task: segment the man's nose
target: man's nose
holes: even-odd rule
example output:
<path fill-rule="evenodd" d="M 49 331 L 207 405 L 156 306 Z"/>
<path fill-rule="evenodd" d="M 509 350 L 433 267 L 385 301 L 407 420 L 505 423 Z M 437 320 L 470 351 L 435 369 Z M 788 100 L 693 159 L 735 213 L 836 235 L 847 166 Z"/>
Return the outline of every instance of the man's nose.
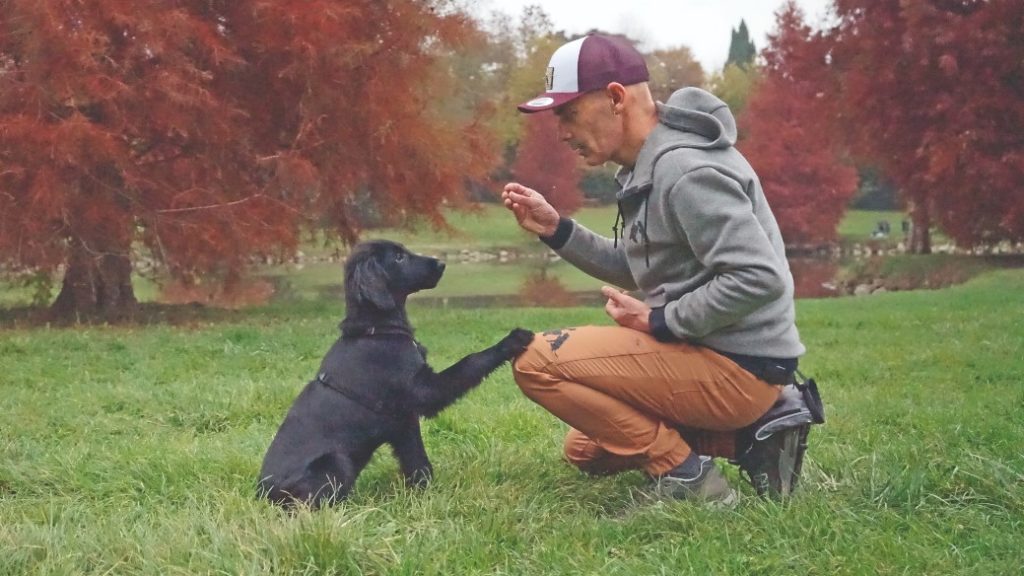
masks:
<path fill-rule="evenodd" d="M 571 139 L 572 135 L 571 131 L 563 124 L 560 120 L 557 125 L 557 135 L 560 141 L 568 141 Z"/>

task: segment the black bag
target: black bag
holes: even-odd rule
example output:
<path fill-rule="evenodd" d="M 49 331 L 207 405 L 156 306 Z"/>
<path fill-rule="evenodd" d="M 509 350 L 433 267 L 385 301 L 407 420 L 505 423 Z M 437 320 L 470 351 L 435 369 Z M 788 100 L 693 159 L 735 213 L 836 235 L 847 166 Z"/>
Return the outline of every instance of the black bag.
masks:
<path fill-rule="evenodd" d="M 806 378 L 798 369 L 796 372 L 795 385 L 802 395 L 807 408 L 811 415 L 815 424 L 823 424 L 825 420 L 824 406 L 816 383 L 813 378 Z"/>

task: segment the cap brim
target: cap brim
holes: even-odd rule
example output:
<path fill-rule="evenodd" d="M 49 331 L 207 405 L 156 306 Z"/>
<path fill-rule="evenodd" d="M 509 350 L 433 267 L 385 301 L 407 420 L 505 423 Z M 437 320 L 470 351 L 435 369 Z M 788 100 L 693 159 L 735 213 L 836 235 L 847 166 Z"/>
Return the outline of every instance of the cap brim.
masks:
<path fill-rule="evenodd" d="M 552 109 L 568 102 L 582 95 L 582 92 L 572 92 L 574 93 L 560 92 L 557 93 L 552 92 L 545 93 L 529 101 L 517 106 L 517 108 L 520 112 L 527 113 L 539 112 Z"/>

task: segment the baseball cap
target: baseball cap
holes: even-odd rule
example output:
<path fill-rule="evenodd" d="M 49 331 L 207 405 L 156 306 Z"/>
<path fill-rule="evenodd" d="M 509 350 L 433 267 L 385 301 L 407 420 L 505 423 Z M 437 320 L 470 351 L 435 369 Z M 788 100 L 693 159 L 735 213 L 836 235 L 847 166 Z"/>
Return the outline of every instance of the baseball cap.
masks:
<path fill-rule="evenodd" d="M 647 81 L 649 77 L 648 69 L 642 55 L 624 39 L 596 34 L 592 34 L 569 42 L 556 50 L 551 57 L 545 78 L 545 92 L 517 107 L 520 112 L 530 113 L 548 110 L 570 101 L 588 92 L 603 89 L 611 82 L 629 85 Z"/>

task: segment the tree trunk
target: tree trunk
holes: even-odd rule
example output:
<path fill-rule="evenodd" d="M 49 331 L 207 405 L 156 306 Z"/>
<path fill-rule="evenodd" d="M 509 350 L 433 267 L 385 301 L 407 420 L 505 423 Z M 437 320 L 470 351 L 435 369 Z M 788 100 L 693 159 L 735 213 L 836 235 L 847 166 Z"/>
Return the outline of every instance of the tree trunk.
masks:
<path fill-rule="evenodd" d="M 96 252 L 78 240 L 74 240 L 72 246 L 60 292 L 50 309 L 51 313 L 56 319 L 67 322 L 95 319 L 116 321 L 131 317 L 137 305 L 131 281 L 131 261 L 126 251 L 110 252 Z"/>
<path fill-rule="evenodd" d="M 914 254 L 931 254 L 930 229 L 930 213 L 926 202 L 913 202 L 911 208 L 911 227 L 908 248 L 909 253 Z"/>

